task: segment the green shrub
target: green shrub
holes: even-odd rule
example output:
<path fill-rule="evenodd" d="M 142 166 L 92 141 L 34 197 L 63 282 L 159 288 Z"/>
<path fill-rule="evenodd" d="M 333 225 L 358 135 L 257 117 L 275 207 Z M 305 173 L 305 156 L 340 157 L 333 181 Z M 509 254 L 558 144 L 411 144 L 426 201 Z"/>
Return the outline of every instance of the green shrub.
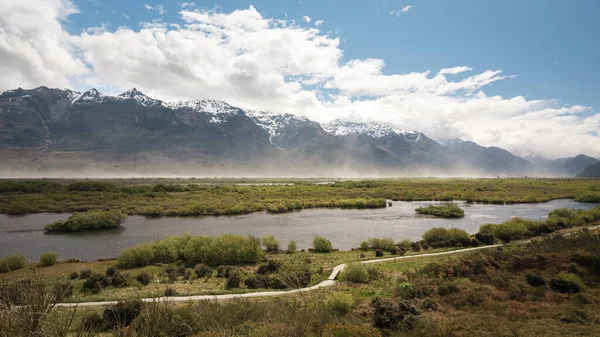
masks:
<path fill-rule="evenodd" d="M 469 246 L 471 242 L 470 235 L 466 231 L 456 228 L 452 228 L 448 229 L 439 227 L 434 227 L 424 233 L 422 237 L 429 246 L 436 247 L 453 247 L 458 245 L 463 246 Z"/>
<path fill-rule="evenodd" d="M 562 272 L 550 280 L 549 284 L 551 289 L 557 292 L 564 293 L 577 293 L 585 289 L 585 285 L 579 276 L 575 274 Z"/>
<path fill-rule="evenodd" d="M 447 296 L 447 295 L 456 293 L 460 292 L 460 288 L 454 284 L 453 283 L 449 283 L 451 284 L 440 285 L 437 290 L 437 294 L 441 296 Z"/>
<path fill-rule="evenodd" d="M 130 300 L 128 301 L 121 301 L 114 305 L 110 306 L 105 309 L 103 313 L 102 318 L 104 322 L 109 329 L 115 329 L 125 327 L 130 325 L 140 314 L 142 310 L 144 305 L 142 301 L 138 300 Z"/>
<path fill-rule="evenodd" d="M 155 257 L 154 252 L 153 245 L 149 243 L 129 247 L 123 250 L 119 256 L 118 261 L 119 265 L 126 268 L 147 266 L 153 263 Z"/>
<path fill-rule="evenodd" d="M 163 294 L 166 297 L 173 297 L 177 295 L 177 293 L 175 289 L 171 287 L 167 287 L 169 288 L 166 288 Z"/>
<path fill-rule="evenodd" d="M 79 278 L 81 279 L 85 279 L 89 278 L 92 274 L 92 273 L 91 269 L 84 269 L 79 272 Z"/>
<path fill-rule="evenodd" d="M 369 283 L 370 279 L 369 271 L 367 269 L 363 264 L 359 263 L 352 263 L 347 265 L 341 273 L 340 278 L 342 281 L 354 283 Z"/>
<path fill-rule="evenodd" d="M 432 205 L 425 207 L 420 207 L 415 209 L 416 212 L 420 214 L 430 215 L 439 217 L 450 218 L 457 218 L 464 217 L 464 211 L 457 205 L 453 203 L 445 203 L 440 205 Z"/>
<path fill-rule="evenodd" d="M 375 256 L 378 257 L 383 257 L 384 255 L 383 251 L 379 249 L 378 248 L 375 252 Z"/>
<path fill-rule="evenodd" d="M 149 284 L 150 283 L 152 279 L 152 275 L 146 272 L 140 272 L 136 277 L 136 281 L 145 286 Z"/>
<path fill-rule="evenodd" d="M 419 312 L 410 302 L 402 300 L 376 298 L 371 303 L 373 310 L 373 322 L 376 327 L 380 329 L 384 329 L 409 331 L 414 329 L 418 320 Z"/>
<path fill-rule="evenodd" d="M 262 263 L 257 269 L 256 273 L 259 274 L 265 275 L 267 274 L 274 273 L 280 270 L 281 266 L 281 262 L 274 260 L 269 260 L 265 263 Z"/>
<path fill-rule="evenodd" d="M 262 243 L 264 247 L 267 252 L 275 252 L 279 251 L 280 242 L 272 235 L 269 235 L 262 238 Z"/>
<path fill-rule="evenodd" d="M 16 254 L 12 255 L 8 255 L 5 259 L 0 259 L 0 273 L 4 273 L 24 268 L 27 266 L 27 262 L 25 258 L 20 255 Z"/>
<path fill-rule="evenodd" d="M 55 253 L 45 253 L 40 256 L 40 265 L 45 267 L 46 266 L 51 266 L 55 264 L 57 260 L 57 254 Z"/>
<path fill-rule="evenodd" d="M 370 246 L 369 242 L 367 241 L 362 241 L 360 245 L 360 250 L 365 251 L 369 250 Z"/>
<path fill-rule="evenodd" d="M 386 251 L 390 251 L 395 246 L 395 242 L 392 238 L 388 237 L 389 238 L 370 238 L 368 239 L 369 247 L 372 249 L 378 249 Z"/>
<path fill-rule="evenodd" d="M 59 220 L 45 226 L 44 230 L 48 232 L 72 232 L 92 230 L 116 228 L 126 221 L 127 216 L 119 211 L 115 210 L 107 211 L 97 210 L 93 210 L 82 213 L 75 212 L 66 220 Z"/>
<path fill-rule="evenodd" d="M 404 248 L 405 251 L 410 250 L 413 242 L 412 241 L 408 239 L 405 239 L 401 241 L 398 244 L 399 247 Z"/>
<path fill-rule="evenodd" d="M 230 272 L 227 278 L 226 283 L 226 288 L 229 289 L 235 288 L 239 288 L 241 283 L 241 274 L 239 271 L 235 270 L 231 272 Z"/>
<path fill-rule="evenodd" d="M 287 248 L 287 252 L 291 254 L 292 254 L 296 253 L 297 249 L 297 246 L 295 241 L 293 240 L 291 241 L 290 241 Z"/>
<path fill-rule="evenodd" d="M 331 242 L 325 238 L 320 236 L 315 236 L 313 240 L 313 246 L 317 252 L 332 252 L 333 250 L 333 246 Z"/>
<path fill-rule="evenodd" d="M 416 297 L 416 293 L 413 284 L 410 282 L 400 282 L 396 287 L 396 291 L 399 297 L 403 299 L 412 299 Z"/>
<path fill-rule="evenodd" d="M 536 287 L 540 286 L 544 286 L 546 283 L 545 279 L 540 275 L 536 273 L 532 272 L 526 274 L 526 282 L 531 286 Z"/>
<path fill-rule="evenodd" d="M 115 266 L 111 266 L 106 270 L 105 274 L 107 277 L 111 277 L 117 274 L 118 272 Z"/>
<path fill-rule="evenodd" d="M 269 286 L 269 279 L 267 276 L 261 275 L 252 275 L 248 277 L 244 280 L 244 282 L 245 286 L 249 289 L 253 289 L 268 288 Z"/>
<path fill-rule="evenodd" d="M 326 299 L 325 304 L 329 311 L 336 315 L 342 316 L 348 313 L 353 309 L 354 305 L 354 300 L 351 294 L 341 293 L 342 292 L 337 292 L 329 295 Z"/>
<path fill-rule="evenodd" d="M 425 298 L 421 304 L 421 309 L 425 310 L 429 310 L 436 311 L 439 309 L 439 305 L 437 301 L 435 299 L 431 298 Z"/>
<path fill-rule="evenodd" d="M 600 192 L 587 191 L 583 192 L 582 192 L 575 197 L 574 200 L 579 202 L 600 203 Z"/>
<path fill-rule="evenodd" d="M 203 264 L 197 264 L 196 266 L 195 264 L 194 271 L 195 273 L 198 278 L 207 277 L 213 276 L 212 275 L 213 272 L 211 268 Z"/>

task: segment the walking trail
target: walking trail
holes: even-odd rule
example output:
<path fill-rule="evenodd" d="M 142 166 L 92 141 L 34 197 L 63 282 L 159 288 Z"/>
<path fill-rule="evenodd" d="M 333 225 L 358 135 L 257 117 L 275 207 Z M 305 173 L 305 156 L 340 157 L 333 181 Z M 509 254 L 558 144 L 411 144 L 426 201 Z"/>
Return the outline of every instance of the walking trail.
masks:
<path fill-rule="evenodd" d="M 285 291 L 277 291 L 255 292 L 236 294 L 208 295 L 185 296 L 169 297 L 161 297 L 143 298 L 140 300 L 144 302 L 163 301 L 174 302 L 197 301 L 205 300 L 222 301 L 242 298 L 265 297 L 271 297 L 287 295 L 311 291 L 321 288 L 329 287 L 335 285 L 338 274 L 346 268 L 347 264 L 341 264 L 334 267 L 328 279 L 321 282 L 313 286 Z M 434 256 L 447 255 L 454 254 L 483 249 L 488 249 L 503 246 L 500 244 L 477 247 L 461 249 L 450 251 L 434 253 L 430 253 L 415 255 L 360 261 L 363 264 L 371 264 L 394 261 Z M 102 301 L 98 302 L 64 303 L 55 304 L 58 307 L 71 307 L 104 306 L 116 304 L 119 301 Z"/>

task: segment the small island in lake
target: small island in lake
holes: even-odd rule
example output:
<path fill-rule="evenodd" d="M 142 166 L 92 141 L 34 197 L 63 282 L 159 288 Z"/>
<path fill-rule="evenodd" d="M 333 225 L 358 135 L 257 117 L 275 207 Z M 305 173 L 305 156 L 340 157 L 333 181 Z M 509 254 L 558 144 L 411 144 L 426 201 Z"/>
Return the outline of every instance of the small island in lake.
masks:
<path fill-rule="evenodd" d="M 75 212 L 66 220 L 59 220 L 49 224 L 44 227 L 45 232 L 75 232 L 93 230 L 118 228 L 126 220 L 127 216 L 121 212 L 116 210 L 105 211 L 101 210 L 94 210 L 81 213 Z"/>
<path fill-rule="evenodd" d="M 453 203 L 445 203 L 440 205 L 431 205 L 427 207 L 420 207 L 415 209 L 416 212 L 420 214 L 430 215 L 439 217 L 450 218 L 457 218 L 464 217 L 464 211 L 457 205 Z"/>

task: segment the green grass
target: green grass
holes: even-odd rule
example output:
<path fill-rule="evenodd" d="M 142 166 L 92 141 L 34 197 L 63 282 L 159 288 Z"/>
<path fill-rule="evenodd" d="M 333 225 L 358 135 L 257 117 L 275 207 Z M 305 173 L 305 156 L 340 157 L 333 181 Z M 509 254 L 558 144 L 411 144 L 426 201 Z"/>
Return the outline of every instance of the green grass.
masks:
<path fill-rule="evenodd" d="M 337 181 L 333 184 L 314 184 L 334 179 L 304 179 L 282 178 L 278 179 L 136 179 L 72 180 L 49 179 L 41 180 L 0 180 L 0 213 L 19 214 L 42 212 L 71 212 L 97 209 L 108 210 L 119 210 L 127 214 L 155 216 L 181 216 L 239 214 L 264 211 L 275 213 L 318 207 L 338 208 L 343 207 L 363 208 L 370 207 L 386 207 L 385 199 L 409 201 L 416 200 L 439 200 L 443 201 L 462 200 L 486 203 L 520 203 L 541 202 L 563 198 L 570 199 L 596 192 L 600 183 L 591 179 L 443 179 L 433 178 L 411 179 L 389 179 L 350 181 Z M 261 183 L 287 183 L 290 185 L 256 185 Z M 238 183 L 255 185 L 234 185 Z"/>

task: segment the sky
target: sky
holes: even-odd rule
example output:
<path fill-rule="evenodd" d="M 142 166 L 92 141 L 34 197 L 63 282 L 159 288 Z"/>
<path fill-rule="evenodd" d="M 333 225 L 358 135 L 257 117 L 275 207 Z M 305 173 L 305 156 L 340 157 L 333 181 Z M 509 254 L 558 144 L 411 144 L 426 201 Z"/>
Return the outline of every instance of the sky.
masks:
<path fill-rule="evenodd" d="M 460 0 L 328 0 L 235 1 L 99 0 L 3 0 L 0 4 L 0 91 L 41 86 L 86 90 L 93 87 L 106 94 L 118 94 L 134 86 L 151 97 L 167 100 L 218 99 L 243 108 L 257 108 L 301 115 L 323 123 L 335 118 L 390 123 L 399 129 L 420 130 L 433 139 L 456 138 L 474 141 L 485 146 L 500 146 L 520 155 L 534 154 L 552 158 L 572 156 L 582 152 L 600 158 L 600 61 L 600 36 L 596 23 L 600 0 L 563 1 L 553 0 L 504 1 Z"/>

